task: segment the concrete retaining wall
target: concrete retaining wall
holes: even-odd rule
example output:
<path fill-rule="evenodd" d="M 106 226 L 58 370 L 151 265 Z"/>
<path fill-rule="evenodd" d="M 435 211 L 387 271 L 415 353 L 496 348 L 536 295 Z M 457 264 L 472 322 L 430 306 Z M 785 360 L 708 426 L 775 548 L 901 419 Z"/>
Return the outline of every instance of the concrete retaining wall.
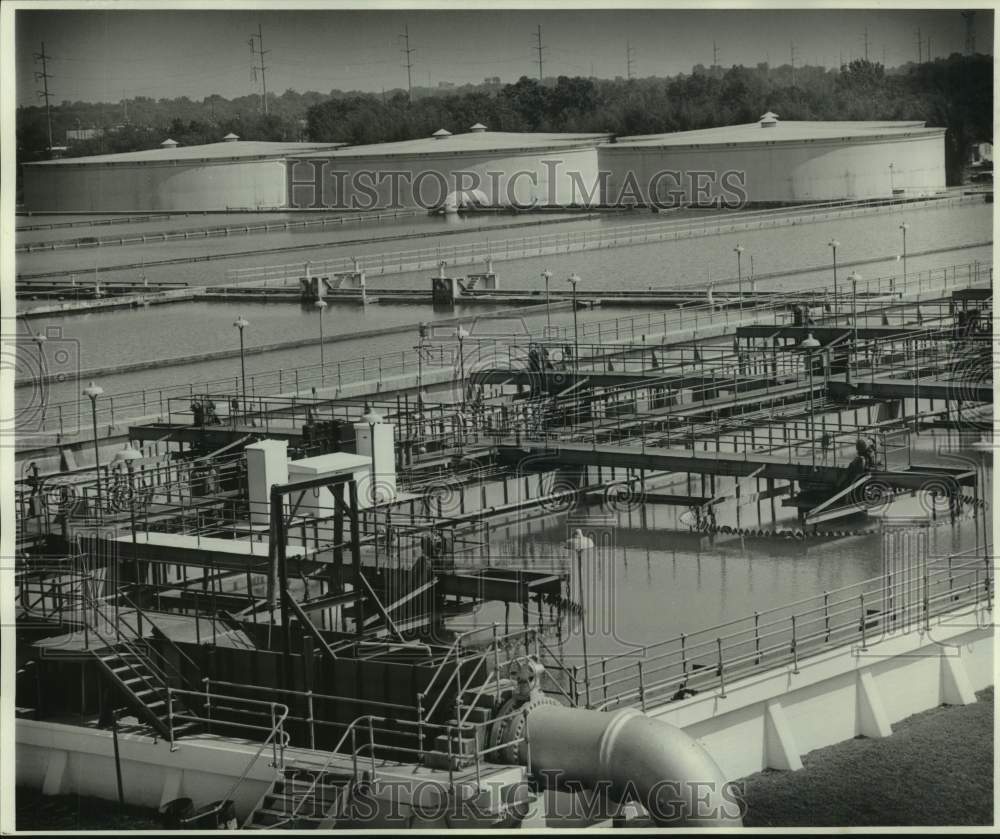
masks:
<path fill-rule="evenodd" d="M 702 743 L 732 780 L 769 768 L 791 770 L 802 768 L 801 755 L 861 735 L 872 737 L 890 736 L 892 723 L 942 704 L 968 704 L 976 701 L 975 693 L 993 684 L 993 630 L 990 611 L 967 609 L 933 621 L 930 631 L 914 631 L 869 639 L 866 651 L 859 644 L 841 647 L 800 662 L 797 673 L 791 664 L 727 684 L 724 698 L 717 690 L 647 711 L 649 715 L 679 726 Z"/>

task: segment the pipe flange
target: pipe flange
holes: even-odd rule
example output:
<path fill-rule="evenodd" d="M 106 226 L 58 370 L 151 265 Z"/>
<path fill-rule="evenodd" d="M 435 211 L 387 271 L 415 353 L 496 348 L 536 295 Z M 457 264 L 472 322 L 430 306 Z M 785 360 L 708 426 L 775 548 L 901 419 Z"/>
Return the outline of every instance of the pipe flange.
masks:
<path fill-rule="evenodd" d="M 534 694 L 527 700 L 512 696 L 502 704 L 497 713 L 498 718 L 492 728 L 492 746 L 497 749 L 496 753 L 498 762 L 513 764 L 525 764 L 527 757 L 523 742 L 518 742 L 524 735 L 527 724 L 527 716 L 533 708 L 545 705 L 562 706 L 554 698 L 538 692 Z M 501 744 L 507 744 L 503 748 L 499 748 Z"/>

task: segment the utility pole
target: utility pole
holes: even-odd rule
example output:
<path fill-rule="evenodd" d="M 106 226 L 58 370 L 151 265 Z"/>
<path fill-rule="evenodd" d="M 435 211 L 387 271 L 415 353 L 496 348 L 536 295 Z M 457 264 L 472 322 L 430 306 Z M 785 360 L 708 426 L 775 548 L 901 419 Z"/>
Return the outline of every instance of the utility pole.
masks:
<path fill-rule="evenodd" d="M 633 66 L 634 62 L 633 60 L 634 50 L 631 46 L 630 41 L 627 41 L 626 47 L 627 51 L 627 80 L 631 80 L 633 77 Z"/>
<path fill-rule="evenodd" d="M 123 107 L 123 121 L 126 125 L 128 123 L 128 119 L 127 102 L 126 91 L 123 90 L 123 95 L 122 99 Z"/>
<path fill-rule="evenodd" d="M 36 81 L 41 80 L 43 84 L 43 90 L 36 92 L 38 96 L 44 99 L 45 104 L 47 128 L 48 146 L 47 150 L 50 154 L 53 146 L 51 114 L 50 105 L 50 99 L 52 95 L 49 91 L 48 86 L 48 80 L 53 77 L 47 73 L 47 61 L 51 56 L 46 55 L 44 42 L 41 42 L 41 51 L 34 54 L 34 58 L 41 63 L 42 71 L 33 73 Z"/>
<path fill-rule="evenodd" d="M 921 31 L 918 26 L 917 31 L 918 63 L 918 64 L 923 63 L 923 59 L 922 48 L 923 45 Z"/>
<path fill-rule="evenodd" d="M 253 69 L 254 77 L 256 77 L 256 72 L 260 70 L 262 87 L 261 100 L 261 109 L 265 117 L 268 113 L 267 93 L 266 84 L 266 67 L 264 63 L 264 56 L 271 51 L 263 49 L 262 27 L 259 23 L 258 28 L 258 33 L 250 36 L 249 41 L 251 50 L 255 57 L 259 56 L 260 62 L 259 68 L 255 62 Z"/>
<path fill-rule="evenodd" d="M 404 24 L 404 33 L 398 37 L 403 39 L 404 45 L 401 51 L 405 57 L 405 66 L 407 70 L 408 98 L 412 104 L 412 70 L 413 64 L 411 56 L 416 50 L 410 47 L 408 28 L 408 24 Z"/>
<path fill-rule="evenodd" d="M 927 47 L 926 54 L 928 62 L 932 61 L 931 42 L 931 35 L 926 40 Z"/>
<path fill-rule="evenodd" d="M 864 33 L 864 47 L 865 61 L 868 62 L 869 60 L 869 35 L 868 28 L 869 27 L 865 26 Z"/>
<path fill-rule="evenodd" d="M 542 30 L 541 25 L 538 25 L 536 31 L 536 46 L 533 48 L 537 51 L 538 74 L 539 82 L 543 83 L 543 51 L 545 48 L 542 43 Z"/>
<path fill-rule="evenodd" d="M 975 11 L 965 11 L 961 13 L 965 21 L 966 28 L 965 37 L 965 51 L 966 55 L 971 55 L 975 54 Z"/>
<path fill-rule="evenodd" d="M 712 64 L 713 68 L 718 67 L 719 63 L 719 52 L 717 44 L 714 40 L 713 43 L 713 59 Z"/>
<path fill-rule="evenodd" d="M 791 80 L 791 84 L 794 88 L 795 84 L 795 70 L 796 52 L 796 48 L 794 42 L 791 42 L 790 47 Z"/>

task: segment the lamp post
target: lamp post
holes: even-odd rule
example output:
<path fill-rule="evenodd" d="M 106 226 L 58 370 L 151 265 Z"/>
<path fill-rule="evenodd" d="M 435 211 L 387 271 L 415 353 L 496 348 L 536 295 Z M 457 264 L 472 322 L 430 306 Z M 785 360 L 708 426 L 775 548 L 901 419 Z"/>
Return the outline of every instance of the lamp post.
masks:
<path fill-rule="evenodd" d="M 547 331 L 551 329 L 550 300 L 549 287 L 549 282 L 552 276 L 552 272 L 547 269 L 540 274 L 544 280 L 545 286 L 546 325 Z"/>
<path fill-rule="evenodd" d="M 32 335 L 32 339 L 36 345 L 38 354 L 39 372 L 39 377 L 44 377 L 46 373 L 46 361 L 44 351 L 44 345 L 47 340 L 46 336 L 40 333 Z M 47 400 L 43 399 L 42 402 L 41 425 L 41 429 L 44 430 L 46 417 L 46 406 Z"/>
<path fill-rule="evenodd" d="M 95 470 L 98 514 L 99 519 L 102 515 L 103 507 L 100 474 L 100 460 L 99 455 L 96 404 L 97 399 L 104 394 L 103 388 L 92 382 L 82 391 L 90 399 L 92 408 L 92 426 L 95 457 Z"/>
<path fill-rule="evenodd" d="M 459 356 L 460 372 L 461 394 L 461 405 L 464 412 L 466 405 L 466 393 L 465 371 L 464 358 L 464 341 L 470 334 L 464 327 L 459 326 L 456 332 L 456 336 L 459 344 Z"/>
<path fill-rule="evenodd" d="M 320 361 L 321 387 L 324 383 L 325 362 L 324 351 L 323 316 L 328 305 L 324 299 L 318 298 L 314 304 L 319 314 L 319 339 Z"/>
<path fill-rule="evenodd" d="M 142 454 L 128 443 L 120 450 L 114 454 L 113 462 L 124 465 L 127 471 L 129 494 L 129 508 L 132 546 L 132 566 L 135 577 L 135 582 L 139 582 L 136 527 L 134 497 L 134 468 L 135 462 L 142 459 Z M 116 561 L 115 568 L 115 588 L 117 592 L 118 582 L 118 566 Z M 116 597 L 115 604 L 116 620 L 118 613 L 118 600 Z"/>
<path fill-rule="evenodd" d="M 580 612 L 581 616 L 581 628 L 586 707 L 590 707 L 590 684 L 588 664 L 586 612 L 582 558 L 584 551 L 592 550 L 595 545 L 591 538 L 583 534 L 580 529 L 575 529 L 566 544 L 567 548 L 576 553 Z"/>
<path fill-rule="evenodd" d="M 811 459 L 811 464 L 814 469 L 816 465 L 815 454 L 815 437 L 814 404 L 813 381 L 813 351 L 822 345 L 810 332 L 805 339 L 799 344 L 800 348 L 806 350 L 806 358 L 808 367 L 809 385 L 809 428 Z"/>
<path fill-rule="evenodd" d="M 739 310 L 742 316 L 743 308 L 743 289 L 741 263 L 742 253 L 744 252 L 744 248 L 741 244 L 737 244 L 734 250 L 737 256 L 738 280 Z"/>
<path fill-rule="evenodd" d="M 376 483 L 376 460 L 374 432 L 374 427 L 383 422 L 383 417 L 373 408 L 366 403 L 366 411 L 362 418 L 369 426 L 370 435 L 369 440 L 371 452 L 371 477 L 370 481 L 371 493 L 371 502 L 373 507 L 377 504 Z"/>
<path fill-rule="evenodd" d="M 245 421 L 246 417 L 246 385 L 245 362 L 244 330 L 250 323 L 240 315 L 233 323 L 233 326 L 238 329 L 239 333 L 240 349 L 241 375 L 242 387 L 242 409 Z"/>
<path fill-rule="evenodd" d="M 581 278 L 575 273 L 566 278 L 571 286 L 571 295 L 573 314 L 574 348 L 574 423 L 578 420 L 579 408 L 579 355 L 578 332 L 578 324 L 576 298 L 577 285 L 581 282 Z"/>
<path fill-rule="evenodd" d="M 838 284 L 837 261 L 837 249 L 840 244 L 835 238 L 828 243 L 832 249 L 833 257 L 833 282 L 834 304 L 834 311 L 835 319 L 839 312 Z"/>
<path fill-rule="evenodd" d="M 907 278 L 907 253 L 906 234 L 910 224 L 904 222 L 899 225 L 902 235 L 902 247 L 903 275 L 904 287 L 905 289 Z M 892 284 L 893 280 L 891 278 L 890 283 Z M 890 291 L 893 290 L 891 284 Z"/>

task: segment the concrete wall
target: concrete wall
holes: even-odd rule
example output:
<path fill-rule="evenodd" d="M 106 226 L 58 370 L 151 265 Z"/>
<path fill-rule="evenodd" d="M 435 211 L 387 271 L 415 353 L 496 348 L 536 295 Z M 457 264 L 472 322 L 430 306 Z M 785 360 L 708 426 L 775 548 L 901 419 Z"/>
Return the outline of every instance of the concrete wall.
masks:
<path fill-rule="evenodd" d="M 451 190 L 476 188 L 481 191 L 490 206 L 567 205 L 586 205 L 599 202 L 597 147 L 589 146 L 518 153 L 463 153 L 432 155 L 402 155 L 384 158 L 314 157 L 288 163 L 289 205 L 295 207 L 341 207 L 363 210 L 378 206 L 391 206 L 397 200 L 401 207 L 431 207 L 443 202 Z M 391 172 L 402 172 L 405 176 L 390 176 Z"/>
<path fill-rule="evenodd" d="M 111 165 L 66 163 L 24 166 L 24 192 L 26 208 L 33 212 L 107 212 L 192 211 L 282 207 L 286 197 L 284 159 L 238 161 L 115 164 Z"/>
<path fill-rule="evenodd" d="M 745 173 L 745 192 L 750 203 L 815 201 L 888 197 L 901 189 L 906 196 L 924 195 L 945 188 L 944 129 L 937 133 L 885 139 L 766 143 L 678 147 L 604 146 L 598 150 L 601 170 L 610 172 L 604 197 L 607 204 L 628 196 L 628 173 L 632 172 L 643 202 L 649 203 L 651 183 L 656 173 L 666 170 L 680 172 L 680 179 L 669 176 L 653 182 L 654 197 L 668 204 L 671 191 L 683 190 L 685 202 L 696 201 L 693 172 L 713 173 L 702 181 L 710 186 L 697 202 L 704 203 L 720 198 L 728 201 L 739 188 L 739 179 L 731 175 L 728 186 L 720 183 L 723 172 Z"/>
<path fill-rule="evenodd" d="M 993 630 L 988 612 L 970 608 L 933 622 L 931 631 L 894 634 L 870 639 L 864 651 L 859 644 L 843 646 L 800 662 L 797 673 L 791 664 L 728 684 L 724 698 L 717 689 L 647 711 L 651 715 L 683 728 L 709 751 L 729 779 L 741 778 L 767 768 L 791 770 L 802 768 L 801 755 L 858 736 L 885 737 L 892 733 L 891 724 L 941 704 L 966 704 L 976 701 L 974 693 L 993 684 Z"/>

